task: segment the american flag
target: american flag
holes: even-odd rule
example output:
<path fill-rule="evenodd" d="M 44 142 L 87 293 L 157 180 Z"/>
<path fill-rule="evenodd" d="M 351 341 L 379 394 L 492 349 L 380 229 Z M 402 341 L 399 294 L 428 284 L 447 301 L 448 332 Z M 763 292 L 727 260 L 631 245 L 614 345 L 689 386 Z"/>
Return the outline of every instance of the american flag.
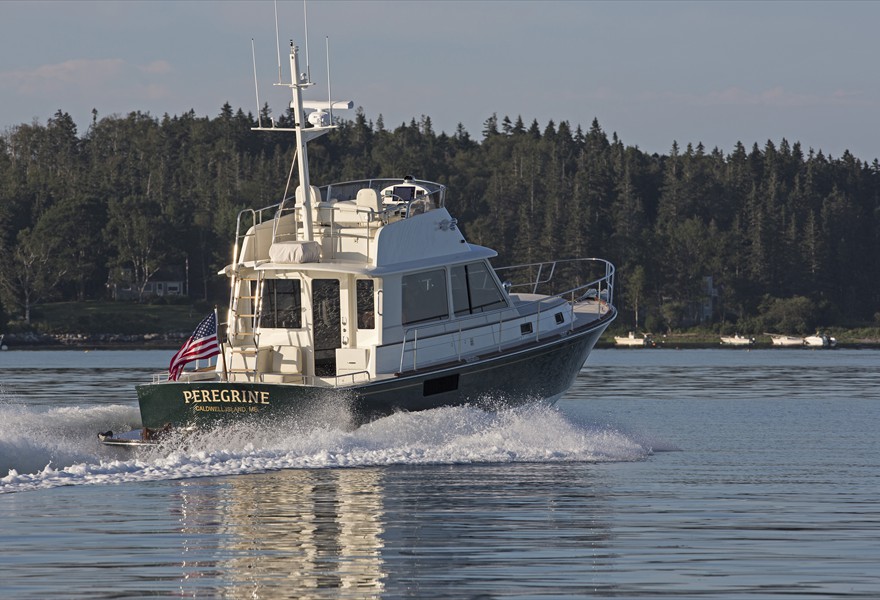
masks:
<path fill-rule="evenodd" d="M 193 361 L 212 357 L 220 353 L 220 349 L 217 334 L 217 322 L 216 313 L 212 313 L 201 322 L 190 337 L 177 353 L 172 357 L 169 367 L 169 380 L 176 381 L 186 364 Z"/>

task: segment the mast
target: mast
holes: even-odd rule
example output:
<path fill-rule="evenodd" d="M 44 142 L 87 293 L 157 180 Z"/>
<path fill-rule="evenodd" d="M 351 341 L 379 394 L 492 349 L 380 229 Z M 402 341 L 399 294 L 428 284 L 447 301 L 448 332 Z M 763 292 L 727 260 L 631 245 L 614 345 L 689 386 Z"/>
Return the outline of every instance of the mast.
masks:
<path fill-rule="evenodd" d="M 304 107 L 303 109 L 302 89 L 312 85 L 305 74 L 299 75 L 298 47 L 291 40 L 290 45 L 291 90 L 292 94 L 291 108 L 293 112 L 297 142 L 298 171 L 300 186 L 303 191 L 302 210 L 302 216 L 304 228 L 304 241 L 314 241 L 311 203 L 310 182 L 308 165 L 307 140 L 303 133 Z M 298 84 L 297 79 L 302 82 Z"/>

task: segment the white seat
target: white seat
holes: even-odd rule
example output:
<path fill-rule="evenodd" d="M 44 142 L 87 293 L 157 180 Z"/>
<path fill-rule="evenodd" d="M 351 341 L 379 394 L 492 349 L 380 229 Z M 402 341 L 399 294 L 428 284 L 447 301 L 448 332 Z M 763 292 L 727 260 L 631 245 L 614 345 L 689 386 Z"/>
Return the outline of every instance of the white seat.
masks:
<path fill-rule="evenodd" d="M 331 200 L 332 201 L 320 201 L 313 209 L 313 219 L 315 223 L 322 225 L 330 225 L 333 219 L 333 212 L 335 204 L 335 201 Z"/>
<path fill-rule="evenodd" d="M 310 188 L 310 202 L 313 208 L 317 206 L 321 199 L 320 191 L 317 187 L 312 185 Z M 304 203 L 304 196 L 302 186 L 297 186 L 295 193 L 296 204 L 301 207 Z"/>
<path fill-rule="evenodd" d="M 303 383 L 302 368 L 302 354 L 300 348 L 293 346 L 275 346 L 271 362 L 267 362 L 264 368 L 260 374 L 261 381 L 268 383 Z"/>
<path fill-rule="evenodd" d="M 360 225 L 368 223 L 379 215 L 383 213 L 383 207 L 378 192 L 372 189 L 365 188 L 358 191 L 355 201 L 344 201 L 336 202 L 333 206 L 336 211 L 335 222 L 341 225 Z"/>
<path fill-rule="evenodd" d="M 356 204 L 359 208 L 368 209 L 379 214 L 383 209 L 380 197 L 376 190 L 368 188 L 365 188 L 358 191 L 356 198 Z"/>
<path fill-rule="evenodd" d="M 300 374 L 302 371 L 302 353 L 300 348 L 296 346 L 275 346 L 275 356 L 277 360 L 273 365 L 273 371 L 284 373 Z"/>

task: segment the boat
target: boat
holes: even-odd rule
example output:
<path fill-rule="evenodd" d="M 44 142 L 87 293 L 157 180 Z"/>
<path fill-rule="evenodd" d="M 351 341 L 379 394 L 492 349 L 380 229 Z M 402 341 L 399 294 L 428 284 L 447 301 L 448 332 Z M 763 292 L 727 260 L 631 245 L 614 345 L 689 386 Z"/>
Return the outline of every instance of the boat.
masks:
<path fill-rule="evenodd" d="M 616 345 L 630 347 L 637 347 L 654 346 L 654 343 L 651 337 L 647 334 L 642 334 L 642 337 L 637 337 L 635 332 L 628 332 L 627 336 L 615 336 L 614 339 Z"/>
<path fill-rule="evenodd" d="M 772 345 L 777 346 L 803 346 L 805 342 L 803 337 L 797 336 L 778 334 L 773 334 L 769 333 L 765 334 L 771 338 Z"/>
<path fill-rule="evenodd" d="M 815 335 L 807 336 L 802 340 L 806 346 L 812 347 L 831 348 L 836 347 L 838 341 L 834 337 L 817 332 Z"/>
<path fill-rule="evenodd" d="M 302 94 L 311 82 L 291 77 L 293 128 L 259 124 L 253 129 L 265 133 L 295 135 L 298 185 L 290 195 L 290 178 L 279 203 L 239 213 L 230 263 L 219 273 L 229 278 L 229 303 L 224 315 L 208 316 L 173 360 L 168 373 L 155 373 L 150 381 L 136 386 L 143 429 L 119 435 L 107 431 L 98 435 L 108 446 L 156 443 L 172 431 L 215 428 L 240 421 L 306 416 L 341 402 L 353 427 L 395 412 L 461 405 L 495 408 L 539 401 L 552 404 L 571 386 L 600 336 L 618 315 L 613 303 L 615 266 L 600 257 L 554 260 L 494 269 L 495 250 L 468 242 L 446 206 L 447 186 L 408 175 L 311 186 L 307 143 L 336 127 L 331 112 L 351 108 L 352 102 L 306 102 Z M 290 73 L 299 73 L 299 49 L 290 43 Z M 184 362 L 197 357 L 196 369 L 184 369 Z"/>
<path fill-rule="evenodd" d="M 721 336 L 721 344 L 724 345 L 747 346 L 755 343 L 755 339 L 752 337 L 748 337 L 742 336 L 737 333 L 732 336 Z"/>

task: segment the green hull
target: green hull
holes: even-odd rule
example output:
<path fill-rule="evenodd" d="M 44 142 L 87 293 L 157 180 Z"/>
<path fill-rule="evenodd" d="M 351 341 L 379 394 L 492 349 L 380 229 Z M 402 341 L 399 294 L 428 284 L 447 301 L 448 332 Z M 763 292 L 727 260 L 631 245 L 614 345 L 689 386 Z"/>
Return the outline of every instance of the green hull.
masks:
<path fill-rule="evenodd" d="M 593 327 L 479 360 L 438 369 L 420 371 L 389 379 L 339 388 L 330 388 L 305 385 L 234 382 L 167 382 L 137 386 L 137 390 L 143 426 L 152 430 L 184 426 L 211 426 L 243 420 L 268 419 L 315 414 L 329 405 L 347 407 L 355 426 L 397 411 L 415 411 L 447 406 L 470 404 L 489 406 L 513 406 L 539 400 L 554 401 L 571 386 L 599 337 L 612 320 L 611 316 Z"/>

